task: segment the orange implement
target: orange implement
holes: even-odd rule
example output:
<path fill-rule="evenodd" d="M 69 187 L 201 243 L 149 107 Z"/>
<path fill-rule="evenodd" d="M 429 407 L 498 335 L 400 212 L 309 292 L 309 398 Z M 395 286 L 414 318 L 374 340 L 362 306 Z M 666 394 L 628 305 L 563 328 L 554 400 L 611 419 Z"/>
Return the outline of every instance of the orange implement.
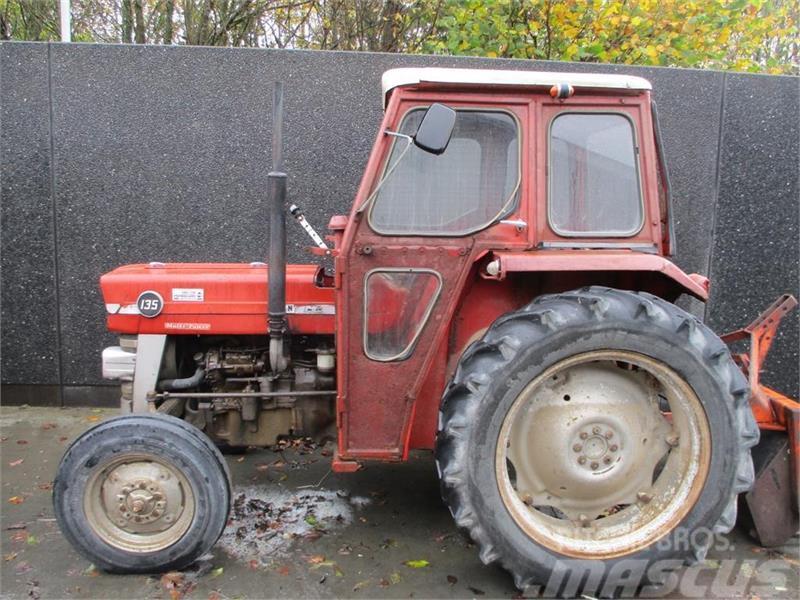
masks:
<path fill-rule="evenodd" d="M 748 326 L 722 336 L 723 340 L 729 344 L 742 340 L 750 339 L 749 353 L 733 354 L 734 359 L 748 378 L 750 387 L 751 409 L 762 434 L 762 441 L 753 451 L 756 470 L 756 481 L 753 489 L 745 498 L 755 532 L 762 544 L 767 546 L 780 545 L 797 530 L 798 498 L 800 491 L 800 403 L 760 383 L 760 373 L 780 322 L 799 303 L 791 294 L 785 294 L 776 300 L 773 304 Z M 780 432 L 786 432 L 785 440 Z"/>

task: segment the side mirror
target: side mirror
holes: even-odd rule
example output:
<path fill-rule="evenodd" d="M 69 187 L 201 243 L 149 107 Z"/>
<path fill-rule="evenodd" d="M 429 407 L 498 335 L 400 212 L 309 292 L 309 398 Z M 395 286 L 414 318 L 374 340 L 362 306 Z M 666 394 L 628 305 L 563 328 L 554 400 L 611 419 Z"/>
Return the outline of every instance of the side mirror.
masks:
<path fill-rule="evenodd" d="M 414 137 L 414 144 L 421 149 L 435 155 L 440 155 L 445 151 L 449 143 L 454 127 L 456 116 L 456 111 L 442 104 L 434 103 L 427 110 Z"/>

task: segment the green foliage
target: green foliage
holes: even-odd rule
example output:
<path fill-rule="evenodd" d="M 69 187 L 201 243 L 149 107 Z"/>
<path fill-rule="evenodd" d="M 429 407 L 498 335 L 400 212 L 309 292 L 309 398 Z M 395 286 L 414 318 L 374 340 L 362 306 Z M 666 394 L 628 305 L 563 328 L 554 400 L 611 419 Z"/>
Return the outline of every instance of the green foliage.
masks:
<path fill-rule="evenodd" d="M 798 29 L 799 4 L 794 0 L 700 0 L 696 1 L 674 0 L 447 0 L 436 34 L 426 41 L 424 50 L 434 53 L 649 65 L 694 67 L 787 73 L 797 70 L 800 44 Z"/>
<path fill-rule="evenodd" d="M 797 73 L 800 63 L 800 2 L 793 0 L 72 0 L 73 40 L 80 41 L 150 43 L 409 52 L 572 61 L 709 68 L 776 73 Z M 0 39 L 58 40 L 58 0 L 0 0 Z"/>

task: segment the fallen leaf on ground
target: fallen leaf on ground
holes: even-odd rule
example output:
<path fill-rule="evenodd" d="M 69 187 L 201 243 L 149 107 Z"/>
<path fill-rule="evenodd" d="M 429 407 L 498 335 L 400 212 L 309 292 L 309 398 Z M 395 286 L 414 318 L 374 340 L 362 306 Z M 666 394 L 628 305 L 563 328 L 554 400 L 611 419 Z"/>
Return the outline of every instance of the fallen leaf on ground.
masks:
<path fill-rule="evenodd" d="M 36 545 L 38 544 L 38 540 L 35 535 L 28 535 L 26 541 L 28 545 Z"/>
<path fill-rule="evenodd" d="M 100 574 L 99 570 L 92 563 L 84 572 L 84 574 L 90 577 L 98 577 Z"/>
<path fill-rule="evenodd" d="M 797 560 L 793 558 L 787 556 L 781 553 L 778 553 L 781 559 L 791 564 L 796 566 L 800 566 L 800 561 Z"/>
<path fill-rule="evenodd" d="M 37 485 L 38 489 L 43 490 L 51 490 L 53 489 L 53 485 L 52 481 L 47 483 L 42 483 Z"/>
<path fill-rule="evenodd" d="M 19 465 L 23 463 L 24 461 L 25 460 L 21 458 L 16 460 L 15 460 L 8 463 L 10 467 L 14 467 Z"/>
<path fill-rule="evenodd" d="M 418 560 L 409 560 L 404 562 L 405 565 L 411 568 L 422 568 L 427 567 L 430 565 L 429 561 L 422 559 Z"/>
<path fill-rule="evenodd" d="M 457 577 L 456 577 L 452 575 L 447 575 L 447 581 L 450 585 L 454 585 L 456 584 L 458 580 Z"/>
<path fill-rule="evenodd" d="M 471 586 L 467 586 L 469 590 L 476 595 L 483 595 L 486 593 L 482 590 Z"/>
<path fill-rule="evenodd" d="M 59 441 L 62 442 L 67 441 L 69 438 L 66 436 L 61 436 L 60 438 L 59 436 Z"/>
<path fill-rule="evenodd" d="M 12 496 L 8 501 L 9 503 L 17 505 L 21 504 L 24 502 L 24 498 L 20 496 Z"/>
<path fill-rule="evenodd" d="M 257 560 L 253 559 L 249 561 L 248 566 L 251 570 L 257 570 L 259 567 L 259 563 Z"/>
<path fill-rule="evenodd" d="M 219 592 L 215 591 L 211 591 L 208 596 L 208 600 L 221 600 L 221 596 Z"/>
<path fill-rule="evenodd" d="M 40 600 L 41 596 L 39 585 L 39 581 L 28 581 L 28 597 L 34 600 Z"/>
<path fill-rule="evenodd" d="M 12 535 L 11 540 L 13 542 L 25 542 L 27 539 L 27 534 L 25 530 L 22 530 Z"/>
<path fill-rule="evenodd" d="M 370 581 L 371 580 L 364 580 L 357 583 L 353 586 L 352 591 L 355 592 L 360 590 L 369 585 Z"/>
<path fill-rule="evenodd" d="M 215 578 L 223 574 L 224 570 L 224 567 L 220 566 L 220 567 L 214 569 L 210 572 L 210 576 L 211 578 Z"/>
<path fill-rule="evenodd" d="M 9 531 L 14 530 L 19 530 L 26 529 L 26 524 L 21 522 L 17 523 L 7 526 L 5 529 Z"/>
<path fill-rule="evenodd" d="M 10 552 L 12 553 L 4 554 L 2 559 L 6 562 L 12 561 L 13 560 L 17 557 L 18 553 L 16 552 Z"/>
<path fill-rule="evenodd" d="M 241 456 L 235 460 L 239 463 L 244 462 L 245 458 L 245 456 Z"/>
<path fill-rule="evenodd" d="M 20 439 L 19 441 L 18 439 L 16 443 L 20 445 L 24 445 L 28 444 L 28 441 L 23 439 Z"/>
<path fill-rule="evenodd" d="M 401 575 L 397 572 L 393 572 L 389 577 L 389 582 L 393 585 L 395 585 L 399 583 L 402 579 Z"/>
<path fill-rule="evenodd" d="M 343 572 L 338 565 L 338 564 L 333 561 L 327 560 L 313 565 L 309 568 L 314 569 L 328 567 L 332 568 L 335 576 L 339 577 L 343 577 L 344 573 Z"/>
<path fill-rule="evenodd" d="M 23 574 L 28 572 L 32 570 L 31 565 L 25 561 L 20 561 L 15 567 L 15 573 L 19 575 L 19 574 Z"/>
<path fill-rule="evenodd" d="M 282 566 L 277 569 L 278 573 L 278 574 L 284 576 L 288 576 L 290 572 L 290 570 L 289 566 L 285 565 Z"/>
<path fill-rule="evenodd" d="M 48 430 L 53 429 L 57 427 L 57 423 L 47 422 L 49 423 L 45 423 L 40 427 L 44 430 Z"/>
<path fill-rule="evenodd" d="M 304 518 L 305 522 L 313 527 L 318 525 L 318 521 L 314 515 L 308 515 Z"/>
<path fill-rule="evenodd" d="M 325 561 L 325 557 L 322 555 L 315 555 L 310 557 L 309 557 L 307 561 L 310 564 L 317 564 L 321 563 Z"/>
<path fill-rule="evenodd" d="M 100 420 L 100 416 L 98 415 L 91 415 L 86 417 L 86 420 L 90 422 L 95 422 Z"/>
<path fill-rule="evenodd" d="M 160 582 L 163 588 L 168 590 L 176 588 L 183 584 L 184 578 L 184 573 L 177 571 L 171 571 L 161 575 Z"/>

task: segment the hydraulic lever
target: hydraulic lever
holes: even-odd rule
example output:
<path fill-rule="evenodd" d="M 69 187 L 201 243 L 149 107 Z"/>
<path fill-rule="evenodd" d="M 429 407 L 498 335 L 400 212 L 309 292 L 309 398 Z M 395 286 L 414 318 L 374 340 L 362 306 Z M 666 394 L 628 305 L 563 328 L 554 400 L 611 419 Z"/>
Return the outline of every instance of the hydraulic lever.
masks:
<path fill-rule="evenodd" d="M 299 222 L 301 226 L 312 239 L 318 247 L 324 250 L 329 250 L 328 246 L 314 229 L 308 222 L 304 216 L 300 208 L 297 205 L 293 204 L 289 207 L 290 214 Z"/>

